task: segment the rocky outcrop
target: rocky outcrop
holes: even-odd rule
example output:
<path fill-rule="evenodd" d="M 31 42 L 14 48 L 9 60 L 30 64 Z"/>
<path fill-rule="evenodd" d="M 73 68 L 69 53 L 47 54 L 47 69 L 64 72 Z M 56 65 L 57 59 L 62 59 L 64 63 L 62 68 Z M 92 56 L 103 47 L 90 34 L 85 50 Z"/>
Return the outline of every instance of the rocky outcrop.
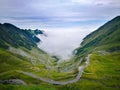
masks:
<path fill-rule="evenodd" d="M 26 85 L 26 84 L 23 80 L 17 79 L 10 79 L 8 80 L 0 80 L 0 84 L 8 84 L 21 85 Z"/>

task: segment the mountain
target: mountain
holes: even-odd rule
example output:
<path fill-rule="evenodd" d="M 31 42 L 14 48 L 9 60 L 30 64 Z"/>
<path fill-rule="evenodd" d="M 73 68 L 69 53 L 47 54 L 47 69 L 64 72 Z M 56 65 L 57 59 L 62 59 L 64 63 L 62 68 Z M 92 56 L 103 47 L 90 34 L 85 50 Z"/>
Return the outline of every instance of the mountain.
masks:
<path fill-rule="evenodd" d="M 84 38 L 82 43 L 81 44 L 78 48 L 74 50 L 75 55 L 73 59 L 72 57 L 71 63 L 68 64 L 79 63 L 81 57 L 83 60 L 81 64 L 82 65 L 86 64 L 86 60 L 89 58 L 85 58 L 89 55 L 90 55 L 89 61 L 90 60 L 89 66 L 85 69 L 82 75 L 81 80 L 77 83 L 76 83 L 69 87 L 76 87 L 78 88 L 74 90 L 119 90 L 120 88 L 120 16 L 117 16 L 99 28 L 88 35 Z M 69 67 L 71 66 L 66 66 Z"/>
<path fill-rule="evenodd" d="M 36 35 L 41 34 L 43 34 L 43 30 L 42 32 L 38 30 L 26 30 L 20 29 L 17 27 L 11 24 L 6 23 L 4 24 L 0 24 L 0 84 L 0 90 L 119 90 L 120 88 L 120 16 L 118 16 L 106 23 L 102 26 L 93 32 L 86 36 L 81 44 L 78 48 L 74 50 L 74 56 L 68 61 L 64 61 L 60 63 L 57 63 L 58 58 L 54 57 L 56 56 L 51 56 L 37 47 L 37 43 L 41 41 L 36 37 Z"/>
<path fill-rule="evenodd" d="M 54 67 L 56 64 L 56 58 L 53 57 L 48 54 L 39 48 L 37 47 L 37 43 L 41 41 L 36 35 L 40 34 L 44 34 L 43 31 L 36 29 L 38 30 L 34 30 L 28 29 L 30 30 L 25 29 L 21 29 L 9 23 L 3 23 L 5 24 L 0 24 L 0 90 L 5 90 L 2 87 L 3 85 L 12 84 L 36 84 L 42 82 L 39 80 L 37 80 L 31 77 L 25 75 L 20 72 L 22 71 L 31 72 L 35 74 L 37 74 L 44 77 L 47 76 L 48 73 L 46 72 L 52 73 L 52 76 L 55 72 L 57 73 L 56 69 L 54 69 Z M 1 87 L 1 82 L 3 84 Z"/>
<path fill-rule="evenodd" d="M 95 50 L 97 51 L 98 50 L 104 50 L 110 52 L 119 51 L 120 49 L 120 16 L 118 16 L 108 22 L 106 23 L 95 31 L 86 36 L 83 40 L 83 42 L 82 42 L 80 47 L 75 50 L 77 52 L 74 54 L 78 55 L 83 56 Z"/>
<path fill-rule="evenodd" d="M 36 34 L 40 34 L 38 33 L 43 34 L 42 31 L 38 30 L 24 30 L 17 27 L 13 25 L 8 23 L 3 23 L 5 24 L 0 24 L 0 47 L 8 49 L 9 47 L 9 45 L 16 48 L 20 47 L 24 47 L 28 49 L 31 49 L 33 47 L 37 47 L 36 43 L 41 41 L 40 40 L 40 39 L 36 37 L 35 33 Z"/>

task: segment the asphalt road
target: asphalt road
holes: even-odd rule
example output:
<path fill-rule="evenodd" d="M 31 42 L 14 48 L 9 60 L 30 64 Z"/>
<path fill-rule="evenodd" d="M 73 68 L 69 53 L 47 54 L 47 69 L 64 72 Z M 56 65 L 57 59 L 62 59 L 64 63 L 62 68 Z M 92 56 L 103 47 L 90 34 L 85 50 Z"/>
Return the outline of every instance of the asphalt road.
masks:
<path fill-rule="evenodd" d="M 76 75 L 75 79 L 63 82 L 61 81 L 62 82 L 58 81 L 57 81 L 50 79 L 46 79 L 36 75 L 30 72 L 20 71 L 20 73 L 22 73 L 26 75 L 30 76 L 37 79 L 48 83 L 60 85 L 64 85 L 76 82 L 80 79 L 85 68 L 88 67 L 89 63 L 90 65 L 90 58 L 91 54 L 89 54 L 86 58 L 86 62 L 84 63 L 87 63 L 83 66 L 80 66 L 78 67 L 79 71 L 77 77 Z"/>

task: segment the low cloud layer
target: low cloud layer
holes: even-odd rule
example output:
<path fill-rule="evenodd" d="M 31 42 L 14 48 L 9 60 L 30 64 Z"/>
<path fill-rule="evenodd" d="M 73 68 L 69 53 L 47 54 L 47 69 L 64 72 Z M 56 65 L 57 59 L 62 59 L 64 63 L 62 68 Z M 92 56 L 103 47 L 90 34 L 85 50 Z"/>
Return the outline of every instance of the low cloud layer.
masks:
<path fill-rule="evenodd" d="M 62 59 L 67 59 L 71 57 L 72 56 L 72 52 L 75 48 L 79 47 L 82 40 L 87 34 L 91 32 L 91 30 L 90 29 L 86 30 L 84 29 L 83 31 L 83 28 L 68 28 L 65 30 L 62 28 L 56 28 L 56 30 L 52 29 L 50 29 L 52 30 L 48 29 L 44 32 L 47 34 L 47 37 L 39 35 L 38 37 L 43 41 L 37 45 L 39 46 L 39 47 L 52 55 L 55 55 L 61 58 Z"/>

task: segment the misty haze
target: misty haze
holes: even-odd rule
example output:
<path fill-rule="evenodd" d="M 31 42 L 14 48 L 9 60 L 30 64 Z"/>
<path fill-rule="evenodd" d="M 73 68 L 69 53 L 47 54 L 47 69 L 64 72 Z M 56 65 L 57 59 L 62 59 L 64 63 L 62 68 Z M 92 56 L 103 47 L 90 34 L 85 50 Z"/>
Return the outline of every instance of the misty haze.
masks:
<path fill-rule="evenodd" d="M 67 59 L 71 57 L 72 56 L 72 52 L 75 48 L 79 47 L 80 44 L 82 40 L 87 34 L 91 32 L 88 28 L 88 30 L 83 30 L 82 28 L 80 29 L 81 28 L 76 29 L 76 28 L 71 29 L 69 28 L 65 29 L 61 28 L 62 29 L 55 29 L 57 30 L 51 29 L 49 30 L 45 30 L 45 34 L 47 34 L 47 36 L 42 35 L 38 35 L 38 37 L 43 41 L 39 43 L 38 42 L 38 47 L 51 54 L 52 55 L 58 56 L 61 59 Z"/>

